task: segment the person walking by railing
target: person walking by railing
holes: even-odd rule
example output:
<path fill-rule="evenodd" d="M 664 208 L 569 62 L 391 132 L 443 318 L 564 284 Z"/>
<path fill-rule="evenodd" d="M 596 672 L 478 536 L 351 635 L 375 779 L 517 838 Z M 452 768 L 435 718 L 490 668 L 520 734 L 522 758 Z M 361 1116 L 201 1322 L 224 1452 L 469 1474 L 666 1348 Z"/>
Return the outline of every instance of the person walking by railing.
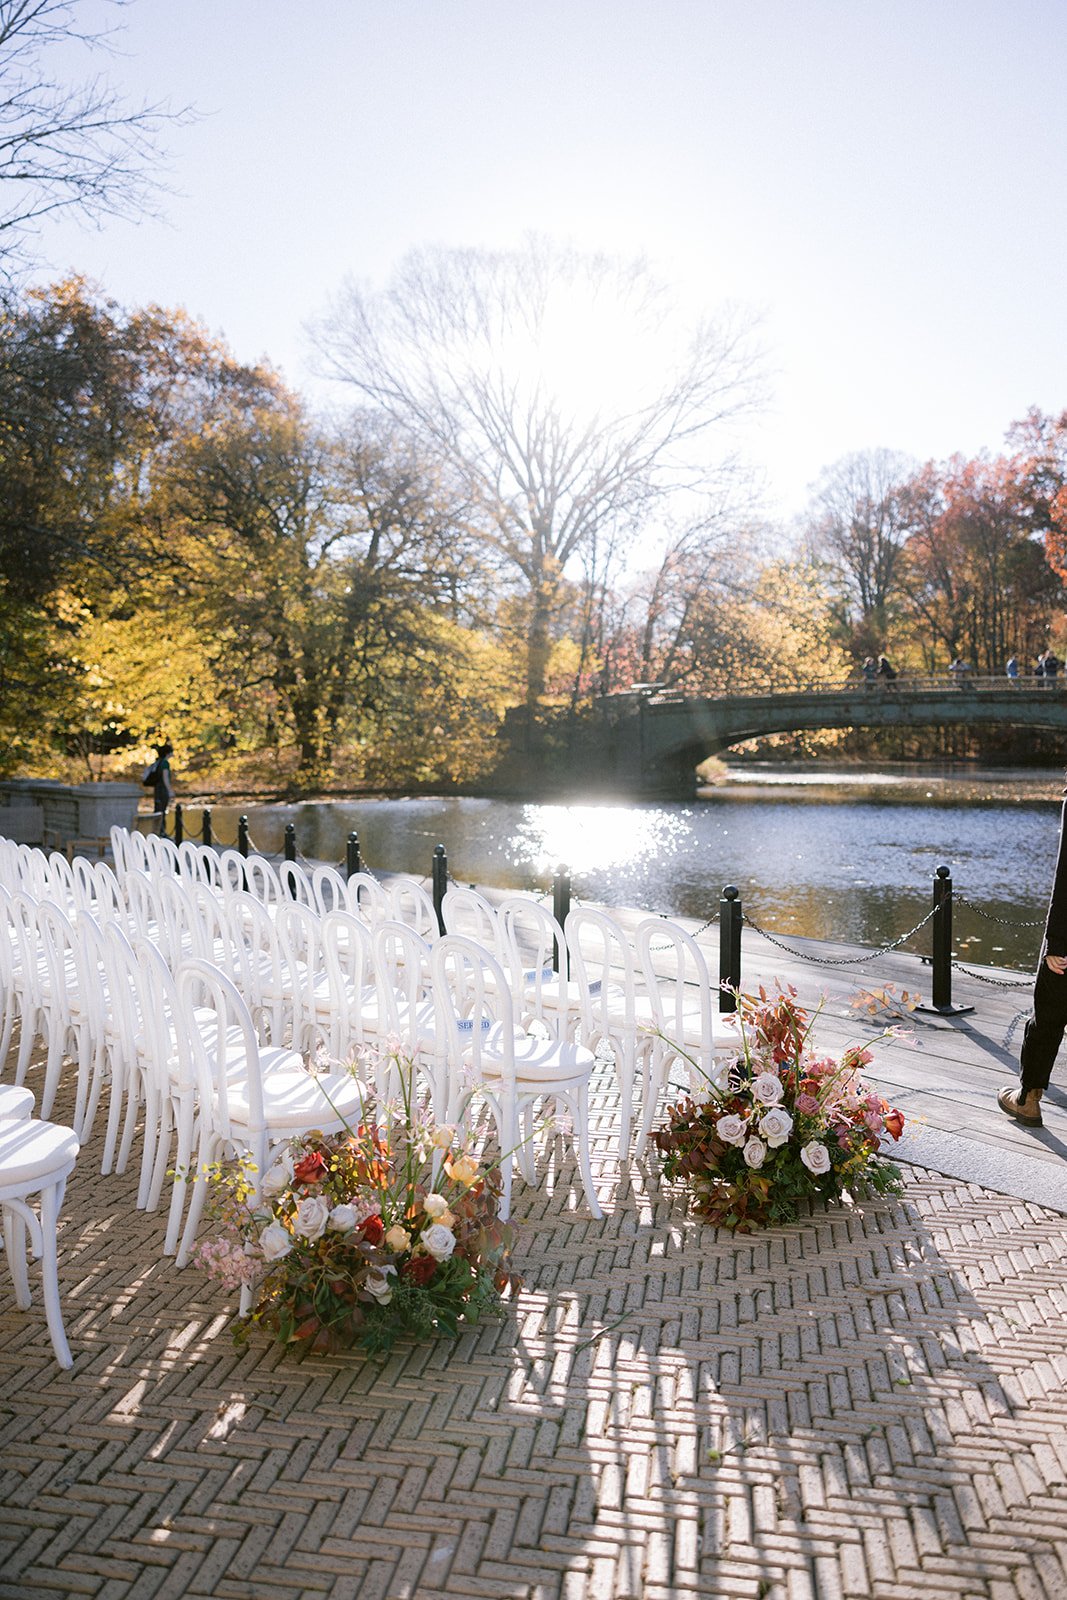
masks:
<path fill-rule="evenodd" d="M 879 658 L 877 669 L 877 674 L 884 687 L 889 687 L 895 682 L 897 675 L 896 671 L 884 653 Z"/>
<path fill-rule="evenodd" d="M 1005 667 L 1005 674 L 1012 684 L 1016 686 L 1019 676 L 1019 666 L 1017 657 L 1013 654 L 1008 660 Z"/>
<path fill-rule="evenodd" d="M 1033 674 L 1039 685 L 1042 687 L 1045 673 L 1045 657 L 1043 653 L 1036 659 L 1033 668 Z"/>
<path fill-rule="evenodd" d="M 950 665 L 949 671 L 957 688 L 963 689 L 970 680 L 971 672 L 970 664 L 961 657 L 956 657 Z"/>
<path fill-rule="evenodd" d="M 878 669 L 875 661 L 873 657 L 869 656 L 862 663 L 862 673 L 866 687 L 873 687 L 875 683 Z"/>
<path fill-rule="evenodd" d="M 1031 1014 L 1025 1026 L 1020 1055 L 1020 1081 L 1018 1086 L 1006 1086 L 998 1092 L 997 1100 L 1001 1110 L 1027 1126 L 1042 1126 L 1040 1102 L 1049 1085 L 1057 1054 L 1067 1028 L 1067 804 L 1066 800 L 1061 810 L 1059 846 L 1039 964 L 1034 989 Z"/>
<path fill-rule="evenodd" d="M 156 760 L 147 770 L 142 781 L 145 786 L 151 786 L 153 791 L 153 819 L 161 836 L 166 833 L 166 813 L 173 795 L 173 786 L 169 759 L 173 752 L 173 748 L 169 740 L 156 747 Z"/>
<path fill-rule="evenodd" d="M 1061 664 L 1058 658 L 1051 649 L 1047 649 L 1041 659 L 1043 663 L 1043 677 L 1045 686 L 1051 688 L 1055 687 Z"/>

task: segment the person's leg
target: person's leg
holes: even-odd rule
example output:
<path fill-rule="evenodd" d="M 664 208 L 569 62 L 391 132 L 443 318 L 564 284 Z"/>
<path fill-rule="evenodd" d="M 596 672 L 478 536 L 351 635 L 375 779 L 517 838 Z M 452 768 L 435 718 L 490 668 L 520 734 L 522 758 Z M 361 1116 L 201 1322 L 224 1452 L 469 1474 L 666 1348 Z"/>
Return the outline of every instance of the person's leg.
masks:
<path fill-rule="evenodd" d="M 1020 1057 L 1021 1079 L 1023 1091 L 1037 1090 L 1042 1093 L 1048 1087 L 1057 1054 L 1067 1028 L 1067 977 L 1056 974 L 1042 961 L 1035 985 L 1032 1011 L 1025 1027 Z"/>
<path fill-rule="evenodd" d="M 1018 1087 L 1004 1088 L 998 1095 L 998 1105 L 1008 1114 L 1023 1122 L 1035 1125 L 1041 1125 L 1040 1100 L 1049 1083 L 1055 1060 L 1067 1027 L 1067 977 L 1054 974 L 1042 960 L 1035 984 L 1032 1011 L 1025 1027 L 1020 1056 L 1020 1082 Z"/>

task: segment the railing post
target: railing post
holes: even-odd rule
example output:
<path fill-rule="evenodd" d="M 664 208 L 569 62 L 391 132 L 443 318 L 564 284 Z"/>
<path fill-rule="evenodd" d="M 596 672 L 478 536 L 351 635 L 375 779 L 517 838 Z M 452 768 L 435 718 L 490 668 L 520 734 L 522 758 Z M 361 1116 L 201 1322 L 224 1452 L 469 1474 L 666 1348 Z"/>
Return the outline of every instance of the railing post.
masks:
<path fill-rule="evenodd" d="M 176 802 L 174 810 L 174 841 L 175 845 L 181 845 L 184 838 L 183 811 L 182 803 Z"/>
<path fill-rule="evenodd" d="M 933 881 L 933 907 L 931 953 L 932 969 L 931 1004 L 918 1006 L 916 1010 L 944 1015 L 959 1015 L 975 1010 L 972 1005 L 956 1004 L 952 1003 L 952 917 L 953 889 L 949 866 L 941 865 L 936 870 Z"/>
<path fill-rule="evenodd" d="M 719 1013 L 734 1013 L 737 1009 L 736 991 L 741 987 L 741 951 L 742 905 L 737 887 L 729 884 L 723 888 L 720 903 L 720 947 L 719 976 L 720 982 Z"/>
<path fill-rule="evenodd" d="M 353 830 L 348 833 L 346 847 L 346 877 L 350 878 L 361 872 L 361 864 L 360 847 L 357 832 Z"/>
<path fill-rule="evenodd" d="M 238 851 L 243 857 L 247 858 L 250 852 L 249 824 L 247 816 L 242 814 L 238 819 L 237 842 Z"/>
<path fill-rule="evenodd" d="M 560 927 L 564 928 L 571 906 L 571 878 L 568 868 L 561 862 L 553 880 L 553 914 Z M 557 973 L 563 970 L 561 963 L 564 952 L 560 950 L 558 938 L 553 939 L 553 968 Z"/>
<path fill-rule="evenodd" d="M 284 834 L 284 860 L 292 862 L 296 862 L 296 847 L 295 824 L 290 822 L 285 825 Z"/>
<path fill-rule="evenodd" d="M 210 807 L 205 807 L 203 811 L 202 822 L 202 841 L 204 845 L 209 846 L 213 845 L 212 822 L 212 815 Z"/>
<path fill-rule="evenodd" d="M 443 913 L 443 900 L 447 890 L 448 876 L 447 856 L 444 845 L 439 844 L 435 847 L 432 863 L 432 896 L 440 933 L 443 935 L 446 931 Z"/>

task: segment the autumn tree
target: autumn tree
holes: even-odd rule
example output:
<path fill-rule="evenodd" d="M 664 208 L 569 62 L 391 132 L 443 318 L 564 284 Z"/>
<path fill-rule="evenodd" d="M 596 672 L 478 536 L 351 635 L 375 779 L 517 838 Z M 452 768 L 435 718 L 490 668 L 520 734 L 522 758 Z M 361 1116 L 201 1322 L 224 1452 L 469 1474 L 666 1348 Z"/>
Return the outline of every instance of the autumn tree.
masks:
<path fill-rule="evenodd" d="M 172 534 L 160 489 L 166 464 L 183 439 L 196 435 L 221 415 L 243 412 L 253 396 L 273 392 L 269 374 L 237 364 L 183 314 L 152 308 L 128 314 L 77 278 L 48 288 L 6 297 L 0 324 L 0 720 L 7 734 L 6 760 L 19 760 L 54 733 L 61 744 L 96 732 L 98 743 L 146 732 L 137 705 L 138 670 L 131 667 L 124 689 L 99 667 L 97 640 L 86 656 L 80 646 L 94 621 L 128 622 L 142 606 L 149 610 L 139 625 L 160 635 L 166 574 L 174 558 Z M 167 624 L 174 620 L 175 595 L 167 595 Z"/>
<path fill-rule="evenodd" d="M 473 581 L 461 513 L 408 442 L 377 416 L 357 415 L 336 435 L 316 425 L 293 395 L 278 395 L 271 405 L 208 429 L 188 441 L 169 474 L 168 500 L 211 626 L 213 669 L 236 725 L 264 743 L 295 742 L 304 776 L 322 778 L 341 744 L 356 741 L 377 747 L 383 722 L 407 700 L 426 717 L 420 691 L 442 698 L 461 645 Z M 433 705 L 430 726 L 439 722 L 440 704 Z"/>
<path fill-rule="evenodd" d="M 1008 471 L 1023 510 L 1035 532 L 1043 538 L 1049 565 L 1063 578 L 1067 578 L 1067 410 L 1057 416 L 1048 416 L 1035 407 L 1009 431 L 1007 442 L 1010 452 Z"/>
<path fill-rule="evenodd" d="M 723 460 L 722 425 L 755 399 L 755 371 L 749 324 L 729 315 L 683 330 L 665 291 L 645 266 L 591 256 L 535 239 L 511 251 L 421 249 L 405 258 L 384 292 L 348 285 L 315 335 L 324 367 L 440 459 L 467 504 L 504 581 L 517 586 L 524 608 L 526 702 L 534 709 L 544 693 L 547 667 L 570 564 L 596 539 L 628 537 L 647 523 L 655 507 L 682 488 L 695 493 L 713 479 Z"/>
<path fill-rule="evenodd" d="M 831 562 L 840 571 L 843 586 L 844 614 L 856 654 L 878 653 L 887 643 L 894 607 L 902 597 L 902 557 L 909 530 L 903 510 L 902 492 L 915 470 L 915 464 L 903 454 L 885 449 L 877 449 L 848 455 L 822 471 L 806 519 L 806 537 L 813 554 Z"/>
<path fill-rule="evenodd" d="M 911 531 L 906 548 L 905 583 L 916 639 L 928 670 L 943 670 L 954 657 L 966 657 L 979 672 L 999 675 L 1009 654 L 1029 657 L 1045 646 L 1052 609 L 1060 601 L 1060 584 L 1046 560 L 1042 544 L 1032 536 L 1032 522 L 1016 491 L 1015 476 L 1009 462 L 982 456 L 972 461 L 957 456 L 942 467 L 930 463 L 917 474 L 903 497 Z"/>

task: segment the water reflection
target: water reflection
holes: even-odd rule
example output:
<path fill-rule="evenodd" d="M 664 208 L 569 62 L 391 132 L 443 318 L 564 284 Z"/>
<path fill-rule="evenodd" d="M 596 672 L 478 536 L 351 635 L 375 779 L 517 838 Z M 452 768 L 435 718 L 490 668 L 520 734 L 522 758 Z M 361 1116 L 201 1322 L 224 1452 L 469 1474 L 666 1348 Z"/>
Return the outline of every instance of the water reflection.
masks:
<path fill-rule="evenodd" d="M 429 875 L 435 844 L 444 843 L 454 879 L 502 887 L 546 888 L 558 863 L 569 865 L 578 898 L 704 918 L 714 915 L 723 884 L 736 883 L 748 914 L 770 931 L 876 947 L 901 935 L 929 909 L 933 872 L 942 862 L 950 867 L 955 885 L 979 910 L 958 906 L 955 920 L 960 952 L 978 962 L 1030 968 L 1036 959 L 1040 926 L 1048 896 L 1057 842 L 1059 774 L 907 775 L 907 782 L 882 769 L 834 789 L 832 800 L 807 785 L 737 783 L 690 804 L 547 805 L 465 798 L 333 802 L 249 809 L 252 839 L 262 850 L 281 851 L 285 822 L 294 821 L 300 850 L 306 857 L 342 863 L 348 831 L 357 829 L 365 861 L 373 868 Z M 227 844 L 236 839 L 237 809 L 215 809 L 216 834 Z"/>

